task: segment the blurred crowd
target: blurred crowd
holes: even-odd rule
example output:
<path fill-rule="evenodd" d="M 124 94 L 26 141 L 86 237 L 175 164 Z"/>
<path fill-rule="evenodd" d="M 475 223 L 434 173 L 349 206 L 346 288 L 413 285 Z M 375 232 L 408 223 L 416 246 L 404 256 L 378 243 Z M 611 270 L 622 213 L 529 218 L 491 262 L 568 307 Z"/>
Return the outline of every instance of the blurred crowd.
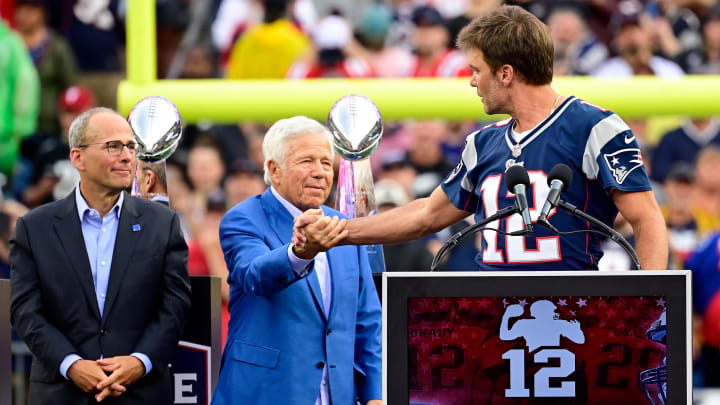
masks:
<path fill-rule="evenodd" d="M 383 1 L 239 0 L 157 0 L 157 78 L 201 78 L 254 79 L 465 77 L 470 75 L 465 56 L 454 47 L 456 34 L 466 23 L 504 3 L 500 0 L 387 0 Z M 126 75 L 124 63 L 126 0 L 3 0 L 0 4 L 0 220 L 0 278 L 9 276 L 8 245 L 15 219 L 34 207 L 68 195 L 79 179 L 68 158 L 67 134 L 70 122 L 82 112 L 96 105 L 115 107 L 117 83 Z M 555 74 L 606 77 L 648 75 L 673 79 L 688 74 L 720 74 L 720 3 L 716 0 L 521 0 L 503 2 L 523 6 L 548 24 L 555 44 Z M 720 315 L 720 297 L 715 305 L 720 289 L 719 237 L 720 227 L 720 121 L 718 117 L 657 119 L 651 118 L 629 122 L 643 149 L 644 160 L 670 230 L 671 269 L 692 268 L 695 284 L 705 289 L 693 302 L 697 320 L 698 385 L 720 385 L 720 321 L 708 326 L 701 319 Z M 180 147 L 167 162 L 167 181 L 171 207 L 181 214 L 190 252 L 190 272 L 194 275 L 212 274 L 225 279 L 227 272 L 218 239 L 218 224 L 224 213 L 235 204 L 264 191 L 262 141 L 268 123 L 242 122 L 232 126 L 200 122 L 185 127 Z M 372 158 L 378 210 L 385 210 L 428 195 L 457 164 L 467 134 L 487 123 L 430 121 L 386 122 L 382 143 Z M 427 239 L 384 247 L 388 271 L 427 269 L 435 253 L 447 238 L 467 224 L 459 223 Z M 481 240 L 465 241 L 440 268 L 446 270 L 467 269 L 475 259 Z M 628 269 L 631 262 L 609 242 L 603 269 Z M 632 239 L 631 232 L 620 217 L 616 227 Z M 696 259 L 714 253 L 715 261 Z"/>

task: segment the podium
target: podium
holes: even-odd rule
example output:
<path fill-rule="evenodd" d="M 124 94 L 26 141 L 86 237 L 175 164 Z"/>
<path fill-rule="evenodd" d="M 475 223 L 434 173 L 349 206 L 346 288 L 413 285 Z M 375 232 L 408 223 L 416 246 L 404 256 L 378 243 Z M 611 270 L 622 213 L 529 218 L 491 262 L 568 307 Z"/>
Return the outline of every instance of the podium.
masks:
<path fill-rule="evenodd" d="M 692 384 L 690 271 L 595 271 L 513 272 L 383 273 L 383 398 L 387 404 L 461 403 L 503 404 L 508 403 L 570 405 L 688 404 L 692 402 Z"/>
<path fill-rule="evenodd" d="M 222 349 L 221 306 L 221 283 L 220 278 L 211 276 L 192 276 L 191 280 L 192 296 L 192 304 L 185 328 L 170 366 L 172 376 L 174 397 L 174 404 L 188 404 L 209 405 L 212 393 L 217 383 L 220 367 Z"/>
<path fill-rule="evenodd" d="M 11 335 L 10 312 L 10 280 L 6 279 L 0 279 L 0 403 L 5 404 L 11 404 L 11 398 L 12 378 L 11 371 Z"/>

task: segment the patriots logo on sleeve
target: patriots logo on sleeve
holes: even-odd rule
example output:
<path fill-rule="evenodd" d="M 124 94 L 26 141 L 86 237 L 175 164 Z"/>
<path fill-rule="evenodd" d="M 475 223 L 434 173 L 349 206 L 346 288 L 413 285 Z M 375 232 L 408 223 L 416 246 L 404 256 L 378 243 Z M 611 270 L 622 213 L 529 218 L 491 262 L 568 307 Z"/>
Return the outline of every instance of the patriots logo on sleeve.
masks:
<path fill-rule="evenodd" d="M 464 165 L 462 160 L 460 160 L 460 162 L 458 164 L 447 178 L 445 181 L 446 184 L 453 180 L 457 174 L 461 171 Z"/>
<path fill-rule="evenodd" d="M 622 149 L 610 154 L 604 154 L 603 156 L 609 168 L 612 172 L 614 177 L 618 184 L 622 184 L 623 182 L 632 171 L 643 165 L 643 159 L 640 149 L 636 148 L 630 148 L 626 149 Z"/>

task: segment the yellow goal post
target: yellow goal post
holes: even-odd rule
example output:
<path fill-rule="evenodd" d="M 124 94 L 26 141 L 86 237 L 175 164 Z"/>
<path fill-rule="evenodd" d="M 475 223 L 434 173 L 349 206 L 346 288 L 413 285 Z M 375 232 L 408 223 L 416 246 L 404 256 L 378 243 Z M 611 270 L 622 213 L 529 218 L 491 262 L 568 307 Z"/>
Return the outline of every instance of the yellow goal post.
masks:
<path fill-rule="evenodd" d="M 234 123 L 246 120 L 268 122 L 295 115 L 304 115 L 324 121 L 333 103 L 342 96 L 354 93 L 365 95 L 375 102 L 385 120 L 422 119 L 441 119 L 453 121 L 490 119 L 484 114 L 480 101 L 466 79 L 367 79 L 249 80 L 203 79 L 158 80 L 156 76 L 156 53 L 155 2 L 151 0 L 129 0 L 127 12 L 127 80 L 120 83 L 118 90 L 118 111 L 126 116 L 134 104 L 145 96 L 160 95 L 168 98 L 176 104 L 185 124 L 204 120 L 220 123 Z M 689 76 L 679 79 L 661 79 L 654 77 L 635 77 L 631 79 L 602 79 L 586 77 L 556 77 L 552 86 L 562 95 L 573 95 L 615 112 L 625 119 L 681 115 L 699 118 L 720 114 L 720 76 Z"/>

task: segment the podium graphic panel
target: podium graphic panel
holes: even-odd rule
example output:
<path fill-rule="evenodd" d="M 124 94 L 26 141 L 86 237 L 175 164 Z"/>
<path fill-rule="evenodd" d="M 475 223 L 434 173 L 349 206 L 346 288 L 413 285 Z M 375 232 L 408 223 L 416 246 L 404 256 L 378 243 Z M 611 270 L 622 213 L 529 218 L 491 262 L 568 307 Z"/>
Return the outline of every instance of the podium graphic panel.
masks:
<path fill-rule="evenodd" d="M 390 403 L 426 404 L 590 404 L 686 404 L 690 397 L 689 272 L 661 272 L 541 272 L 467 273 L 463 275 L 391 274 L 384 278 L 384 348 L 386 400 Z"/>

